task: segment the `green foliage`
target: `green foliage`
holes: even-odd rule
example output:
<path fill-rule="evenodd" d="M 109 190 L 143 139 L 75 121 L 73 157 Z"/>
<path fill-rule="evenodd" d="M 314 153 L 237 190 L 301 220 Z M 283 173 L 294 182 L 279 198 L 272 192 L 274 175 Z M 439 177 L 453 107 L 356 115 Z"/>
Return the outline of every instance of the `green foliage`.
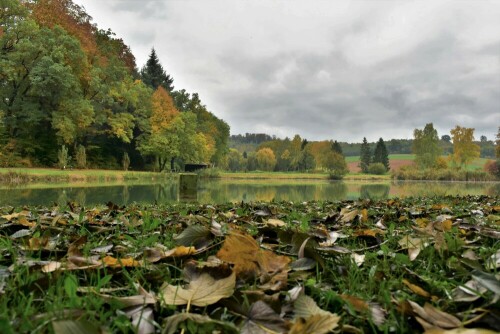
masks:
<path fill-rule="evenodd" d="M 375 148 L 372 162 L 375 163 L 379 163 L 383 165 L 386 171 L 390 170 L 388 153 L 384 142 L 382 138 L 380 138 Z"/>
<path fill-rule="evenodd" d="M 342 147 L 341 147 L 340 143 L 337 142 L 337 140 L 335 140 L 332 145 L 332 150 L 337 153 L 341 155 L 343 155 Z"/>
<path fill-rule="evenodd" d="M 452 161 L 461 168 L 466 166 L 475 159 L 480 156 L 480 146 L 474 143 L 474 129 L 457 126 L 451 131 L 453 142 L 453 150 Z"/>
<path fill-rule="evenodd" d="M 62 145 L 60 150 L 58 152 L 58 167 L 62 169 L 66 169 L 71 160 L 71 156 L 69 156 L 68 151 L 68 150 L 65 145 Z"/>
<path fill-rule="evenodd" d="M 76 156 L 76 161 L 77 167 L 83 169 L 87 167 L 86 152 L 86 150 L 84 146 L 83 145 L 79 145 L 77 149 Z"/>
<path fill-rule="evenodd" d="M 313 155 L 306 149 L 304 149 L 299 155 L 298 159 L 295 164 L 296 170 L 301 171 L 310 171 L 314 170 L 316 166 L 316 162 Z"/>
<path fill-rule="evenodd" d="M 122 164 L 123 170 L 127 171 L 129 168 L 130 164 L 130 160 L 129 156 L 127 152 L 124 152 L 123 155 L 122 160 Z"/>
<path fill-rule="evenodd" d="M 371 161 L 371 153 L 369 145 L 366 139 L 364 136 L 360 151 L 360 161 L 359 166 L 364 174 L 368 172 L 368 167 Z"/>
<path fill-rule="evenodd" d="M 182 96 L 173 92 L 172 78 L 165 73 L 154 50 L 141 72 L 142 81 L 136 79 L 135 58 L 122 40 L 116 38 L 110 30 L 105 31 L 97 28 L 82 8 L 71 1 L 25 1 L 4 0 L 0 12 L 0 95 L 2 99 L 2 131 L 0 145 L 10 145 L 0 157 L 1 163 L 9 166 L 18 165 L 21 160 L 47 166 L 57 161 L 56 151 L 61 143 L 73 148 L 78 143 L 85 143 L 88 163 L 98 167 L 120 167 L 121 152 L 128 151 L 135 165 L 141 168 L 162 155 L 161 166 L 176 159 L 182 164 L 184 160 L 222 162 L 227 152 L 228 125 L 208 111 L 196 93 L 188 97 L 186 106 L 195 116 L 181 117 L 181 121 L 171 126 L 180 131 L 166 138 L 151 138 L 152 118 L 153 107 L 152 102 L 153 88 L 163 87 L 174 95 Z M 172 149 L 167 158 L 164 153 L 154 154 L 155 147 L 173 142 L 185 146 L 185 150 Z M 188 134 L 188 138 L 181 137 Z"/>
<path fill-rule="evenodd" d="M 386 173 L 387 171 L 386 167 L 381 163 L 376 162 L 378 163 L 373 163 L 369 164 L 368 168 L 368 172 L 369 174 L 382 175 Z"/>
<path fill-rule="evenodd" d="M 428 123 L 423 130 L 417 129 L 414 130 L 413 152 L 416 156 L 415 160 L 418 166 L 422 169 L 434 167 L 436 163 L 437 158 L 440 156 L 441 152 L 439 145 L 439 139 L 437 131 L 434 128 L 432 123 Z"/>

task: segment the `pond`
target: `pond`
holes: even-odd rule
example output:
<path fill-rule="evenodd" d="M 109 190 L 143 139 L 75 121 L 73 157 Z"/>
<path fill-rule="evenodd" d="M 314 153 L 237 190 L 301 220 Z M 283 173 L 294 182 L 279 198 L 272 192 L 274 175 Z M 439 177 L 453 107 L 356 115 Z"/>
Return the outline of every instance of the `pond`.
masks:
<path fill-rule="evenodd" d="M 500 183 L 431 182 L 388 182 L 384 183 L 364 182 L 357 182 L 286 180 L 238 180 L 225 179 L 221 180 L 199 180 L 197 195 L 187 200 L 201 203 L 210 203 L 262 201 L 283 201 L 338 200 L 366 198 L 371 199 L 383 199 L 393 197 L 423 196 L 464 195 L 481 195 L 498 196 L 500 192 Z M 32 205 L 50 205 L 72 201 L 85 205 L 103 204 L 110 201 L 119 205 L 129 204 L 134 202 L 149 203 L 171 203 L 186 199 L 179 197 L 178 182 L 160 184 L 156 183 L 142 184 L 131 183 L 111 184 L 76 184 L 68 185 L 46 184 L 30 184 L 16 187 L 0 186 L 0 206 L 9 205 L 13 206 Z"/>

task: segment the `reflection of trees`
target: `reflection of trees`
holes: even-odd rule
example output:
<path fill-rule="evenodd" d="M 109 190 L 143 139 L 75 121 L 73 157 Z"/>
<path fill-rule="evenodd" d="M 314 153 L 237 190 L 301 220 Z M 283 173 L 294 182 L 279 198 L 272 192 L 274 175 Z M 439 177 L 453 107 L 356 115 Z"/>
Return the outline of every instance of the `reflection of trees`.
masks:
<path fill-rule="evenodd" d="M 73 200 L 77 203 L 82 206 L 85 206 L 86 204 L 86 192 L 84 188 L 80 189 L 78 189 L 75 195 Z"/>
<path fill-rule="evenodd" d="M 385 184 L 365 184 L 360 187 L 360 198 L 367 199 L 377 200 L 381 199 L 385 199 L 389 197 L 390 187 L 389 185 Z"/>
<path fill-rule="evenodd" d="M 394 183 L 391 190 L 392 195 L 401 197 L 408 196 L 457 196 L 490 194 L 490 190 L 492 196 L 498 196 L 498 189 L 496 184 L 492 185 L 487 183 L 463 182 L 439 182 L 425 181 L 421 182 L 413 181 L 403 181 Z M 495 194 L 495 187 L 497 191 Z"/>
<path fill-rule="evenodd" d="M 500 183 L 495 183 L 486 189 L 485 194 L 489 195 L 490 196 L 499 196 L 500 194 Z"/>

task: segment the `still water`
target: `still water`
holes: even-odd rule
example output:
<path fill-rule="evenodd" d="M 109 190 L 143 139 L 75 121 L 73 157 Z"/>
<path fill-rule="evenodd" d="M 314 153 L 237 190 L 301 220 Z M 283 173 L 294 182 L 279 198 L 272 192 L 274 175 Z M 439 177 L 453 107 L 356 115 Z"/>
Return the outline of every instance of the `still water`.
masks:
<path fill-rule="evenodd" d="M 431 182 L 395 182 L 389 183 L 322 181 L 307 181 L 241 180 L 200 180 L 196 195 L 187 200 L 202 203 L 215 203 L 248 201 L 283 201 L 338 200 L 366 198 L 373 199 L 382 199 L 393 197 L 451 195 L 481 195 L 500 196 L 500 183 Z M 104 204 L 110 201 L 119 205 L 129 204 L 134 202 L 149 203 L 169 203 L 185 200 L 179 196 L 178 182 L 167 183 L 131 184 L 57 185 L 38 184 L 13 187 L 0 186 L 0 206 L 45 205 L 49 206 L 55 203 L 64 203 L 71 201 L 84 205 Z"/>

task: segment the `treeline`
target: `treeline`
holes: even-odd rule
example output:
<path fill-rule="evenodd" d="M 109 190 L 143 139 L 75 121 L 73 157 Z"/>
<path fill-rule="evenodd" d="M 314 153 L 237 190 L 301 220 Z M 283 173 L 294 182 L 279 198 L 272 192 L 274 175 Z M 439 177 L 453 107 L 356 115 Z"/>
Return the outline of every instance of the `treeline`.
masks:
<path fill-rule="evenodd" d="M 495 153 L 497 160 L 488 162 L 485 166 L 484 171 L 478 170 L 470 170 L 468 167 L 475 159 L 480 157 L 481 147 L 478 143 L 474 141 L 474 128 L 469 128 L 457 126 L 450 131 L 451 136 L 445 135 L 440 139 L 437 132 L 432 123 L 427 123 L 423 129 L 415 129 L 412 149 L 415 156 L 415 164 L 403 167 L 393 173 L 394 178 L 405 180 L 409 179 L 416 180 L 450 180 L 483 181 L 489 180 L 500 177 L 499 165 L 500 153 L 500 128 L 499 128 L 496 139 Z M 452 150 L 451 154 L 444 157 L 441 142 L 444 141 L 451 144 Z M 485 142 L 485 138 L 481 138 L 481 142 Z"/>
<path fill-rule="evenodd" d="M 346 161 L 339 143 L 334 141 L 309 142 L 296 134 L 293 139 L 275 139 L 262 142 L 257 148 L 256 152 L 242 153 L 232 147 L 227 158 L 227 169 L 234 171 L 239 171 L 243 170 L 248 171 L 260 170 L 267 171 L 299 171 L 303 172 L 316 171 L 320 170 L 329 172 L 332 178 L 340 178 L 348 172 Z"/>
<path fill-rule="evenodd" d="M 281 139 L 267 134 L 255 134 L 247 133 L 244 135 L 232 135 L 229 140 L 229 147 L 236 149 L 242 153 L 256 151 L 259 146 L 262 142 Z M 389 154 L 413 154 L 413 139 L 391 139 L 384 142 L 386 146 Z M 480 148 L 480 157 L 485 158 L 495 158 L 495 142 L 489 139 L 485 136 L 481 136 L 479 141 L 474 141 Z M 343 152 L 346 157 L 353 156 L 359 156 L 363 142 L 355 143 L 339 142 Z M 439 145 L 444 155 L 448 155 L 453 153 L 453 146 L 450 135 L 442 135 L 439 141 Z M 370 150 L 374 151 L 377 144 L 377 142 L 368 143 Z M 286 137 L 284 140 L 288 140 Z"/>
<path fill-rule="evenodd" d="M 0 166 L 53 166 L 61 162 L 61 154 L 66 150 L 67 164 L 83 167 L 117 168 L 130 166 L 135 169 L 152 169 L 179 168 L 185 162 L 221 164 L 228 150 L 229 126 L 209 112 L 196 93 L 191 94 L 183 90 L 174 90 L 173 79 L 166 74 L 153 49 L 146 65 L 139 71 L 130 48 L 110 30 L 99 29 L 83 8 L 68 0 L 4 0 L 0 9 L 0 108 L 1 115 L 0 138 Z"/>

